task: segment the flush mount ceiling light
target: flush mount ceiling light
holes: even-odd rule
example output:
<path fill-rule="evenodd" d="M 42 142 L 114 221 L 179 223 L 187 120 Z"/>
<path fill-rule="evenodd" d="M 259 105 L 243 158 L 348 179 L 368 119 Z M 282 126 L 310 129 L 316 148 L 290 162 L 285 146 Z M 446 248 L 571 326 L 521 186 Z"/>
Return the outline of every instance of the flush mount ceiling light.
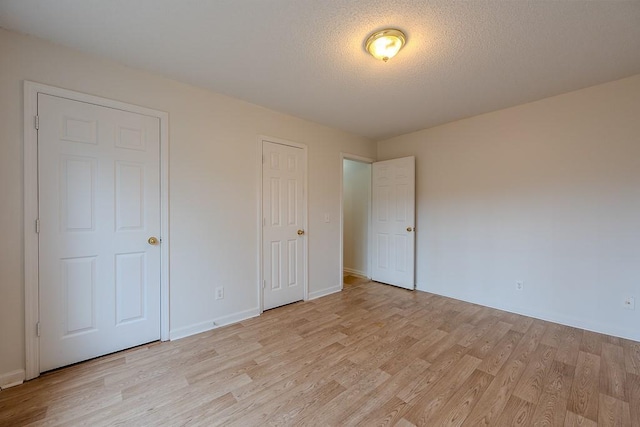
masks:
<path fill-rule="evenodd" d="M 366 49 L 372 56 L 385 62 L 396 55 L 402 48 L 406 42 L 406 36 L 402 31 L 395 29 L 385 29 L 374 33 L 369 36 L 365 43 Z"/>

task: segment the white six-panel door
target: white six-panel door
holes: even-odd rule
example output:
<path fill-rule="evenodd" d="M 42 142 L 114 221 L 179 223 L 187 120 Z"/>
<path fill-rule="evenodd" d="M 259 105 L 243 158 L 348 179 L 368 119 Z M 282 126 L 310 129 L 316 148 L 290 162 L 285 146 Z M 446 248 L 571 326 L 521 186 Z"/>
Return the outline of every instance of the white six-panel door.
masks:
<path fill-rule="evenodd" d="M 263 152 L 263 191 L 262 195 L 263 225 L 263 309 L 269 309 L 304 299 L 305 264 L 304 255 L 304 235 L 305 214 L 304 201 L 305 165 L 304 150 L 296 147 L 264 141 L 262 146 Z"/>
<path fill-rule="evenodd" d="M 414 289 L 415 259 L 415 156 L 373 163 L 372 172 L 372 279 L 379 282 L 390 284 L 409 289 Z"/>
<path fill-rule="evenodd" d="M 160 339 L 160 246 L 149 242 L 149 237 L 160 237 L 160 130 L 157 118 L 43 94 L 38 94 L 39 129 L 38 134 L 39 211 L 40 223 L 39 246 L 40 372 Z"/>

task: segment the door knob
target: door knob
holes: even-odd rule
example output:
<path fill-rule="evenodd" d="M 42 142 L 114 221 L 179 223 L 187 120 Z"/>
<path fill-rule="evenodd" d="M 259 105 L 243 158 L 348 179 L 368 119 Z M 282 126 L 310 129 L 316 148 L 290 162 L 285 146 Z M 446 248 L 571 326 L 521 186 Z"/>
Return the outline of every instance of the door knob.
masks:
<path fill-rule="evenodd" d="M 148 243 L 151 245 L 157 245 L 159 243 L 159 239 L 153 236 L 148 239 Z"/>
<path fill-rule="evenodd" d="M 297 234 L 300 236 L 304 235 L 305 231 L 304 233 L 304 230 L 299 229 L 298 231 L 297 229 Z"/>
<path fill-rule="evenodd" d="M 411 232 L 415 230 L 415 229 L 411 227 L 407 227 L 407 232 Z"/>

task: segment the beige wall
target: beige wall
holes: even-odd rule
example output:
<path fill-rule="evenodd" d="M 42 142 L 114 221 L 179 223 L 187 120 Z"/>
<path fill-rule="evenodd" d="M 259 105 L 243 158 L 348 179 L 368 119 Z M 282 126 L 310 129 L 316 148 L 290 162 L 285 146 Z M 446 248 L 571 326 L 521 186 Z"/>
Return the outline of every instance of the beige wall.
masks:
<path fill-rule="evenodd" d="M 343 167 L 343 266 L 346 271 L 364 276 L 368 275 L 368 247 L 369 217 L 371 190 L 371 164 L 345 159 Z"/>
<path fill-rule="evenodd" d="M 456 122 L 379 142 L 377 155 L 380 160 L 411 155 L 417 156 L 417 284 L 419 289 L 598 331 L 640 340 L 640 306 L 633 311 L 623 309 L 624 297 L 633 295 L 640 304 L 640 74 L 629 78 Z M 524 281 L 523 291 L 515 291 L 515 282 Z"/>
<path fill-rule="evenodd" d="M 258 309 L 257 276 L 257 198 L 258 184 L 257 141 L 260 134 L 307 144 L 309 157 L 309 280 L 311 297 L 340 289 L 341 279 L 337 267 L 339 263 L 340 151 L 374 158 L 376 146 L 368 140 L 155 75 L 129 68 L 33 38 L 0 29 L 0 201 L 0 376 L 24 368 L 23 231 L 23 81 L 28 80 L 109 98 L 168 112 L 170 135 L 170 278 L 171 332 L 178 335 L 208 328 L 215 319 L 228 318 Z M 225 285 L 225 300 L 214 300 L 214 287 Z M 324 213 L 330 213 L 331 223 L 324 223 Z"/>

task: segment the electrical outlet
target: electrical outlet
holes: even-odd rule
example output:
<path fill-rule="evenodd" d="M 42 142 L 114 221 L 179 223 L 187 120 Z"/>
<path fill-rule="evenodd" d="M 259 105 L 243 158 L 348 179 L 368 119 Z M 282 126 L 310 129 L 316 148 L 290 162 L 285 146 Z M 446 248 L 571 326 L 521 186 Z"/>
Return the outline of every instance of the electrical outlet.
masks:
<path fill-rule="evenodd" d="M 624 303 L 623 305 L 625 309 L 631 310 L 635 310 L 635 298 L 633 297 L 627 297 L 624 299 Z"/>
<path fill-rule="evenodd" d="M 222 287 L 217 287 L 215 291 L 215 298 L 216 300 L 220 300 L 224 298 L 224 288 Z"/>
<path fill-rule="evenodd" d="M 523 290 L 524 286 L 524 282 L 522 281 L 517 281 L 516 284 L 516 290 L 521 291 Z"/>

